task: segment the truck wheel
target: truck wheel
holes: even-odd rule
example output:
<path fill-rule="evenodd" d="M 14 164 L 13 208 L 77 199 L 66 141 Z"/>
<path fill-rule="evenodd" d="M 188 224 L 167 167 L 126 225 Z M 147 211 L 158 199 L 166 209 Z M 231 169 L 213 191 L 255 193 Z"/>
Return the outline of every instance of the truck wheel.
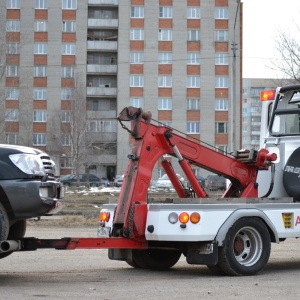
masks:
<path fill-rule="evenodd" d="M 166 270 L 170 268 L 175 265 L 178 261 L 181 255 L 181 252 L 176 250 L 151 249 L 146 249 L 148 250 L 133 250 L 132 257 L 133 255 L 133 263 L 135 267 L 144 268 L 155 270 Z"/>
<path fill-rule="evenodd" d="M 6 211 L 1 203 L 0 204 L 0 241 L 2 240 L 6 240 L 8 235 L 9 229 L 9 220 Z"/>
<path fill-rule="evenodd" d="M 26 232 L 26 220 L 20 220 L 15 223 L 10 227 L 9 232 L 7 239 L 10 240 L 19 239 L 24 237 Z M 6 252 L 4 253 L 0 253 L 0 259 L 4 258 L 8 256 L 14 252 Z"/>
<path fill-rule="evenodd" d="M 264 223 L 257 218 L 241 218 L 229 229 L 226 235 L 223 246 L 219 248 L 219 258 L 218 265 L 225 274 L 230 275 L 253 275 L 261 271 L 267 263 L 269 259 L 271 248 L 271 241 L 269 233 Z"/>

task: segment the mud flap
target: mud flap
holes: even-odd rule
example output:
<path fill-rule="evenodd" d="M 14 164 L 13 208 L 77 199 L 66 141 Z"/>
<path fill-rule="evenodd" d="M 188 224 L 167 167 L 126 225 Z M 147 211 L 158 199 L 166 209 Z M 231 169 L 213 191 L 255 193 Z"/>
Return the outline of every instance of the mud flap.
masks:
<path fill-rule="evenodd" d="M 216 265 L 218 261 L 218 244 L 217 242 L 213 242 L 211 243 L 205 243 L 198 245 L 193 245 L 189 247 L 187 253 L 186 260 L 188 264 L 211 265 Z"/>

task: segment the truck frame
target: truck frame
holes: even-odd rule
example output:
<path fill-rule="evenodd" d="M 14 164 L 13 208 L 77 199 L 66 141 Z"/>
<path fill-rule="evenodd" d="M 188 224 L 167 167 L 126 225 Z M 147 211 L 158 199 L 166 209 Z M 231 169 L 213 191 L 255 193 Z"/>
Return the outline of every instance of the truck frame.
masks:
<path fill-rule="evenodd" d="M 98 238 L 74 238 L 52 239 L 25 238 L 18 240 L 8 240 L 0 242 L 0 251 L 27 251 L 42 248 L 52 248 L 68 250 L 79 249 L 108 249 L 109 259 L 126 261 L 131 267 L 164 270 L 175 265 L 183 254 L 186 258 L 187 263 L 207 265 L 214 273 L 234 276 L 255 274 L 263 270 L 269 259 L 272 243 L 279 243 L 288 238 L 300 238 L 300 204 L 295 196 L 288 193 L 284 195 L 273 193 L 274 179 L 277 180 L 276 165 L 282 160 L 280 152 L 273 152 L 264 147 L 259 150 L 241 150 L 228 155 L 174 132 L 172 128 L 153 124 L 151 113 L 138 108 L 127 107 L 120 114 L 118 119 L 122 127 L 129 132 L 132 139 L 132 145 L 124 175 L 124 179 L 117 203 L 110 203 L 103 206 L 99 216 Z M 178 196 L 172 199 L 148 199 L 148 192 L 154 167 L 159 162 L 170 179 Z M 210 198 L 197 179 L 192 169 L 193 165 L 223 176 L 231 182 L 221 197 Z M 176 158 L 191 186 L 187 189 L 178 178 L 169 157 Z M 284 93 L 295 94 L 300 93 L 300 86 L 277 89 L 275 101 L 291 101 L 284 98 Z M 264 178 L 263 184 L 267 192 L 259 197 L 259 187 L 258 174 Z M 273 110 L 282 116 L 285 111 L 279 110 L 275 103 Z M 124 125 L 125 120 L 131 122 L 130 128 Z M 262 125 L 262 130 L 267 132 L 266 126 Z M 292 110 L 286 110 L 288 116 Z M 296 113 L 300 110 L 295 106 Z M 269 110 L 264 112 L 269 115 Z"/>

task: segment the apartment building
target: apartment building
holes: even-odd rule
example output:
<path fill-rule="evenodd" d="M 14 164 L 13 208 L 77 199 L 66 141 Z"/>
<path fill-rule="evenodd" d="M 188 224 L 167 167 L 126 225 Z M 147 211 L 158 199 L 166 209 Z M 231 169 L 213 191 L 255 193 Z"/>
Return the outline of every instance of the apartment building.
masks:
<path fill-rule="evenodd" d="M 123 108 L 130 105 L 139 107 L 152 112 L 154 120 L 175 128 L 195 139 L 203 141 L 221 151 L 229 152 L 240 147 L 242 27 L 242 4 L 234 0 L 150 0 L 33 0 L 7 0 L 1 9 L 1 24 L 0 43 L 4 44 L 5 52 L 0 53 L 0 66 L 4 71 L 0 81 L 0 98 L 4 108 L 1 113 L 2 127 L 0 134 L 1 142 L 13 143 L 32 146 L 46 150 L 55 160 L 59 170 L 57 175 L 71 173 L 77 162 L 82 171 L 88 167 L 91 173 L 111 179 L 116 175 L 124 173 L 130 148 L 130 138 L 117 122 L 116 117 Z M 156 177 L 163 173 L 158 163 Z M 195 169 L 195 173 L 202 173 L 200 169 Z"/>

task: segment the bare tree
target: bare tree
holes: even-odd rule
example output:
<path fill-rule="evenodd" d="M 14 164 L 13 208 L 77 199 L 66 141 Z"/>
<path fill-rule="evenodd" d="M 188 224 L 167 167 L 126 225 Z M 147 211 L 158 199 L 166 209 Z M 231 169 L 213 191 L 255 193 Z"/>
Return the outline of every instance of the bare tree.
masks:
<path fill-rule="evenodd" d="M 82 167 L 86 166 L 87 162 L 86 139 L 85 140 L 86 132 L 86 113 L 85 86 L 79 75 L 75 76 L 73 95 L 72 94 L 73 100 L 70 101 L 69 122 L 62 122 L 62 126 L 61 131 L 62 135 L 62 139 L 68 140 L 69 145 L 63 147 L 63 154 L 70 159 L 72 169 L 75 174 L 77 174 L 78 181 L 77 183 L 79 186 L 79 174 Z"/>
<path fill-rule="evenodd" d="M 279 55 L 280 59 L 271 61 L 273 65 L 272 69 L 279 71 L 285 74 L 286 78 L 291 79 L 296 83 L 300 83 L 300 43 L 298 39 L 298 35 L 291 36 L 290 32 L 286 32 L 281 31 L 278 35 L 275 40 L 275 47 Z M 297 26 L 299 33 L 300 35 L 300 28 Z"/>

